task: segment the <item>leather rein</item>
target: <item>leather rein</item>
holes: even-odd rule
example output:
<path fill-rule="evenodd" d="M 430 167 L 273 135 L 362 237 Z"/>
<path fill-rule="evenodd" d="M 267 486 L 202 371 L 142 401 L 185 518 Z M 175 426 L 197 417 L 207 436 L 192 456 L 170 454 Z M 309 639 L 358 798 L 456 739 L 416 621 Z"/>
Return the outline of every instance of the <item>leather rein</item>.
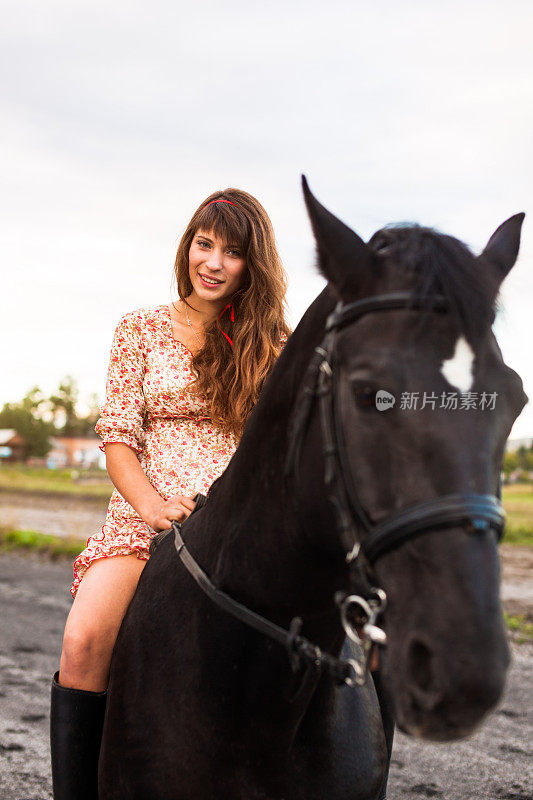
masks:
<path fill-rule="evenodd" d="M 499 541 L 504 533 L 505 513 L 499 499 L 494 495 L 466 493 L 444 495 L 403 509 L 376 525 L 371 522 L 358 498 L 348 461 L 339 406 L 339 373 L 336 362 L 336 342 L 338 331 L 369 313 L 391 310 L 418 310 L 427 307 L 427 302 L 406 292 L 393 292 L 346 304 L 339 303 L 326 322 L 323 340 L 315 350 L 304 377 L 302 402 L 297 404 L 284 472 L 298 476 L 301 448 L 314 402 L 318 398 L 322 437 L 326 488 L 336 516 L 338 531 L 347 553 L 346 560 L 352 570 L 363 568 L 366 579 L 373 579 L 373 564 L 385 554 L 417 536 L 442 528 L 462 526 L 472 535 L 493 529 Z M 336 683 L 352 686 L 365 684 L 372 644 L 386 644 L 386 634 L 375 623 L 387 604 L 385 592 L 368 583 L 367 597 L 340 592 L 335 595 L 345 633 L 359 651 L 353 659 L 344 660 L 325 652 L 301 635 L 302 619 L 296 616 L 286 630 L 244 606 L 213 585 L 187 549 L 181 535 L 181 524 L 174 520 L 172 527 L 175 546 L 181 561 L 203 591 L 221 608 L 246 624 L 286 646 L 293 672 L 303 665 L 327 671 Z M 443 314 L 449 309 L 445 299 L 440 295 L 431 300 L 430 311 Z M 361 626 L 364 635 L 361 639 L 358 630 Z"/>

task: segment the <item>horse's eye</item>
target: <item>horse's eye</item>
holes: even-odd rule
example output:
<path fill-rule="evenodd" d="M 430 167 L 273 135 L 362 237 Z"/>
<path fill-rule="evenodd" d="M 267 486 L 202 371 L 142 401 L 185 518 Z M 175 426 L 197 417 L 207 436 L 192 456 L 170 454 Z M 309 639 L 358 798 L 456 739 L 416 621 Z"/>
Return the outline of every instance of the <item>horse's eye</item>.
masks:
<path fill-rule="evenodd" d="M 353 389 L 355 401 L 359 407 L 364 409 L 376 407 L 376 389 L 370 385 L 356 385 Z"/>

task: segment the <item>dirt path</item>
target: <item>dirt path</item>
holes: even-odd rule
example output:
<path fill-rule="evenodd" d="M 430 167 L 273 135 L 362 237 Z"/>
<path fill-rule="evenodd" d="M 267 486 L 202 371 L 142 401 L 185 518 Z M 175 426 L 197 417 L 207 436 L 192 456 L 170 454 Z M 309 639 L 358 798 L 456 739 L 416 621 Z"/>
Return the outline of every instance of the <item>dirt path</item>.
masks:
<path fill-rule="evenodd" d="M 21 530 L 33 530 L 50 535 L 86 539 L 100 529 L 105 518 L 108 501 L 106 498 L 96 498 L 62 495 L 58 496 L 50 494 L 0 491 L 0 524 Z"/>
<path fill-rule="evenodd" d="M 533 622 L 533 548 L 503 544 L 500 549 L 502 568 L 502 597 L 506 610 L 512 614 L 524 614 L 529 620 Z"/>
<path fill-rule="evenodd" d="M 51 800 L 48 741 L 49 711 L 49 690 L 52 674 L 57 669 L 63 628 L 71 603 L 69 588 L 72 573 L 70 562 L 51 562 L 34 555 L 0 554 L 0 602 L 2 610 L 2 636 L 0 646 L 0 799 L 5 800 Z M 423 744 L 400 734 L 396 737 L 391 770 L 389 800 L 414 800 L 433 797 L 439 800 L 531 800 L 533 783 L 532 760 L 528 751 L 533 737 L 533 722 L 531 716 L 530 678 L 533 661 L 533 646 L 513 646 L 513 664 L 504 701 L 476 735 L 463 742 L 444 745 Z M 510 558 L 519 574 L 524 558 Z"/>

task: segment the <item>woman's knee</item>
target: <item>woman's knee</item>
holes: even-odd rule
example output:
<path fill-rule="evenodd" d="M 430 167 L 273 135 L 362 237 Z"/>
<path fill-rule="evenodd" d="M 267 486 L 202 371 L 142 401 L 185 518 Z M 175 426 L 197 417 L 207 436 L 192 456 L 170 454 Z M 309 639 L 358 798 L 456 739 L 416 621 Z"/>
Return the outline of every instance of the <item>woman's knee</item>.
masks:
<path fill-rule="evenodd" d="M 98 626 L 93 623 L 78 626 L 75 621 L 67 622 L 63 638 L 63 643 L 61 657 L 61 672 L 63 677 L 68 674 L 70 680 L 87 675 L 101 670 L 110 660 L 117 632 L 107 628 Z"/>
<path fill-rule="evenodd" d="M 114 644 L 124 615 L 131 600 L 141 572 L 146 563 L 133 556 L 97 560 L 91 565 L 81 583 L 65 627 L 60 670 L 60 684 L 77 688 L 92 688 L 94 684 L 101 688 L 107 678 Z"/>

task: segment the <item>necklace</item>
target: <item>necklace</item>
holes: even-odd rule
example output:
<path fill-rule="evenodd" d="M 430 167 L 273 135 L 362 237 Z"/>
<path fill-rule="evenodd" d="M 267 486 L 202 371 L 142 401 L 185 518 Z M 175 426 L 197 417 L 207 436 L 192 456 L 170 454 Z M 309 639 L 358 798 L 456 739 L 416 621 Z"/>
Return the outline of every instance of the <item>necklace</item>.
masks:
<path fill-rule="evenodd" d="M 202 342 L 198 336 L 195 329 L 190 320 L 187 308 L 187 305 L 184 301 L 184 305 L 187 322 L 188 326 L 190 327 L 194 334 L 200 346 L 203 346 Z"/>

